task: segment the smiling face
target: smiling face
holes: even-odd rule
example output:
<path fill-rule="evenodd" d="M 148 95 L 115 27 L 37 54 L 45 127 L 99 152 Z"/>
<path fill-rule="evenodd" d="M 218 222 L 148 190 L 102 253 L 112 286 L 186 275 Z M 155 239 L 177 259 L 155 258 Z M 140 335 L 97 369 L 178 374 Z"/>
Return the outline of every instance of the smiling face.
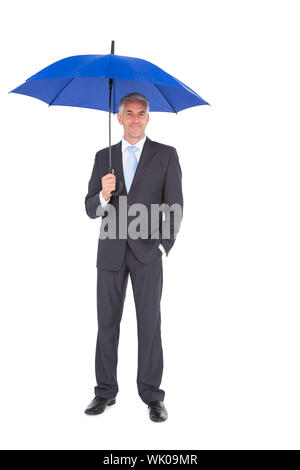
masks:
<path fill-rule="evenodd" d="M 122 113 L 122 114 L 117 113 L 118 120 L 121 125 L 123 125 L 124 131 L 124 137 L 127 141 L 133 145 L 145 136 L 145 129 L 148 123 L 149 119 L 149 114 L 146 106 L 142 101 L 138 100 L 132 100 L 125 102 Z"/>

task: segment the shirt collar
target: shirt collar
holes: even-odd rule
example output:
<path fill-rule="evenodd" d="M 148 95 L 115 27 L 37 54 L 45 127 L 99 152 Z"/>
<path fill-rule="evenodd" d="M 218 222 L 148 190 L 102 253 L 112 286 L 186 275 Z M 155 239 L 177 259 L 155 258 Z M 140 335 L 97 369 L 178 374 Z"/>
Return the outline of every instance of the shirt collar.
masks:
<path fill-rule="evenodd" d="M 142 139 L 138 141 L 135 145 L 140 150 L 140 154 L 141 154 L 143 147 L 144 144 L 147 136 L 145 135 Z M 122 153 L 126 148 L 127 150 L 127 147 L 132 145 L 123 137 L 122 140 Z"/>

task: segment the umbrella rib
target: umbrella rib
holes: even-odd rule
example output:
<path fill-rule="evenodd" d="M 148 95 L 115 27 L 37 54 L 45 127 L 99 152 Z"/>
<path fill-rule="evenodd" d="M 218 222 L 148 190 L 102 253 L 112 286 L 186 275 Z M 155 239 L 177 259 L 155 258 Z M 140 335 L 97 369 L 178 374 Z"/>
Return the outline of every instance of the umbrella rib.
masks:
<path fill-rule="evenodd" d="M 55 97 L 50 103 L 49 105 L 50 107 L 53 103 L 62 92 L 71 82 L 75 77 L 72 77 L 70 81 L 63 87 Z"/>
<path fill-rule="evenodd" d="M 168 99 L 164 94 L 155 83 L 154 85 L 165 99 L 176 114 L 177 114 L 177 112 L 172 105 Z"/>

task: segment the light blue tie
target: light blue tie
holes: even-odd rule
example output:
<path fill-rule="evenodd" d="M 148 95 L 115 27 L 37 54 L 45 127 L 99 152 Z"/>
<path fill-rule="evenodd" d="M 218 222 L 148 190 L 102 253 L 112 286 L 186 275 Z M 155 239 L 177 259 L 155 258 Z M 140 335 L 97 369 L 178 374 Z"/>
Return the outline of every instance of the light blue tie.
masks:
<path fill-rule="evenodd" d="M 125 172 L 125 180 L 127 191 L 128 194 L 134 177 L 138 162 L 135 153 L 137 149 L 138 151 L 138 147 L 134 146 L 128 146 L 127 148 L 129 152 L 129 155 L 127 161 Z"/>

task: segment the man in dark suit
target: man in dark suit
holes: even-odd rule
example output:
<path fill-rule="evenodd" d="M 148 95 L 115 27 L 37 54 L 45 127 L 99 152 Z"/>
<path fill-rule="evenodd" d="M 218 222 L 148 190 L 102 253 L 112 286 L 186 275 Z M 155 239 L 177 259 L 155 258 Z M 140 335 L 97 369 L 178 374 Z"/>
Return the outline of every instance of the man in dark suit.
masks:
<path fill-rule="evenodd" d="M 167 257 L 174 243 L 181 222 L 183 205 L 182 184 L 182 174 L 176 148 L 150 140 L 145 134 L 145 129 L 149 120 L 149 101 L 140 93 L 131 93 L 122 98 L 119 105 L 118 121 L 124 128 L 124 137 L 118 144 L 111 146 L 112 174 L 109 170 L 109 148 L 97 151 L 85 201 L 86 212 L 90 218 L 102 217 L 97 256 L 97 299 L 98 329 L 95 364 L 97 385 L 94 390 L 95 397 L 84 412 L 88 414 L 101 414 L 107 406 L 113 405 L 118 392 L 117 375 L 117 363 L 120 326 L 129 274 L 131 279 L 136 310 L 138 333 L 138 360 L 137 383 L 139 396 L 148 406 L 150 419 L 157 422 L 167 420 L 167 411 L 164 404 L 165 391 L 160 388 L 163 369 L 163 353 L 161 339 L 161 320 L 160 303 L 163 283 L 162 256 Z M 155 219 L 152 211 L 153 207 L 164 208 Z M 142 218 L 134 217 L 137 204 Z M 166 222 L 169 226 L 164 230 Z"/>

